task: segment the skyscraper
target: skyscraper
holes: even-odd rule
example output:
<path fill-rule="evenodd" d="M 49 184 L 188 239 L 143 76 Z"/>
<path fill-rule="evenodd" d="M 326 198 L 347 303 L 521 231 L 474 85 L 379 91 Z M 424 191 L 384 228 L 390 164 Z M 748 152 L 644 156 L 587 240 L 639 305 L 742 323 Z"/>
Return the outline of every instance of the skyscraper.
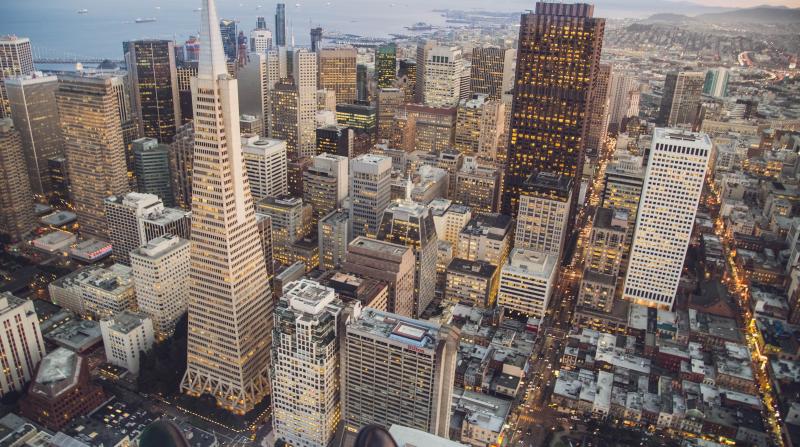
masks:
<path fill-rule="evenodd" d="M 567 235 L 567 226 L 573 191 L 571 178 L 546 172 L 541 172 L 530 177 L 523 186 L 520 194 L 517 224 L 514 244 L 515 248 L 530 250 L 545 253 L 559 260 Z"/>
<path fill-rule="evenodd" d="M 45 76 L 35 73 L 31 75 L 8 78 L 4 81 L 13 121 L 22 138 L 23 153 L 32 190 L 35 195 L 48 196 L 52 191 L 48 170 L 48 159 L 63 156 L 63 142 L 59 125 L 55 95 L 58 85 L 57 76 Z"/>
<path fill-rule="evenodd" d="M 237 28 L 236 21 L 232 19 L 221 19 L 219 23 L 219 27 L 222 39 L 222 43 L 225 57 L 228 62 L 236 61 L 238 55 Z M 201 50 L 202 52 L 202 45 Z"/>
<path fill-rule="evenodd" d="M 451 413 L 451 404 L 458 346 L 459 330 L 453 327 L 409 318 L 365 307 L 360 313 L 356 307 L 352 320 L 345 329 L 342 359 L 344 400 L 342 410 L 345 429 L 354 431 L 368 424 L 379 424 L 383 426 L 403 425 L 444 437 L 448 437 Z"/>
<path fill-rule="evenodd" d="M 535 12 L 522 14 L 517 55 L 516 79 L 506 166 L 503 212 L 516 218 L 520 189 L 530 175 L 538 171 L 564 175 L 577 179 L 582 175 L 591 94 L 599 64 L 605 20 L 593 17 L 594 7 L 588 4 L 570 4 L 537 2 Z M 578 196 L 581 181 L 573 181 L 574 197 Z M 575 200 L 570 215 L 575 216 Z"/>
<path fill-rule="evenodd" d="M 318 229 L 319 256 L 320 258 L 320 269 L 325 270 L 330 270 L 339 268 L 343 263 L 347 255 L 348 238 L 349 224 L 348 226 L 349 216 L 348 211 L 341 209 L 337 209 L 324 216 L 319 220 Z"/>
<path fill-rule="evenodd" d="M 507 49 L 496 47 L 476 47 L 472 49 L 470 80 L 470 90 L 471 94 L 481 94 L 488 95 L 489 99 L 493 100 L 497 100 L 501 99 L 503 93 L 503 78 L 506 71 L 506 53 L 515 51 L 512 49 Z"/>
<path fill-rule="evenodd" d="M 377 95 L 377 112 L 378 140 L 389 140 L 395 128 L 395 116 L 405 102 L 405 92 L 396 88 L 379 88 Z"/>
<path fill-rule="evenodd" d="M 667 74 L 662 95 L 662 99 L 656 124 L 661 126 L 674 127 L 680 125 L 694 125 L 699 109 L 701 97 L 706 75 L 702 72 L 672 72 Z"/>
<path fill-rule="evenodd" d="M 702 191 L 712 147 L 711 139 L 705 134 L 690 133 L 671 129 L 657 128 L 654 133 L 637 217 L 635 230 L 623 292 L 623 298 L 642 305 L 670 310 L 674 302 Z"/>
<path fill-rule="evenodd" d="M 300 157 L 316 155 L 316 132 L 317 92 L 318 88 L 317 77 L 317 54 L 304 49 L 294 50 L 293 59 L 293 75 L 297 90 L 297 153 Z"/>
<path fill-rule="evenodd" d="M 239 134 L 239 113 L 236 80 L 228 76 L 214 0 L 202 0 L 201 41 L 205 43 L 201 48 L 198 77 L 193 81 L 195 116 L 208 115 L 209 125 L 196 128 L 194 154 L 192 240 L 190 271 L 188 362 L 181 390 L 195 396 L 212 393 L 220 406 L 238 414 L 245 414 L 268 393 L 268 360 L 271 338 L 273 306 L 261 238 L 258 231 L 253 204 L 242 158 Z"/>
<path fill-rule="evenodd" d="M 505 112 L 505 104 L 498 99 L 491 100 L 489 94 L 475 93 L 470 100 L 461 100 L 458 107 L 454 137 L 454 147 L 463 154 L 476 156 L 485 161 L 494 162 L 497 157 L 498 148 L 501 143 L 500 139 L 504 134 Z"/>
<path fill-rule="evenodd" d="M 92 77 L 66 75 L 59 77 L 59 89 L 56 94 L 61 129 L 65 144 L 65 152 L 69 169 L 72 199 L 82 233 L 103 238 L 108 237 L 104 208 L 104 200 L 111 195 L 123 194 L 129 190 L 128 173 L 126 163 L 126 151 L 123 141 L 120 114 L 120 91 L 116 87 L 122 78 L 112 75 L 103 75 Z"/>
<path fill-rule="evenodd" d="M 331 48 L 321 49 L 317 52 L 319 67 L 319 89 L 329 89 L 335 91 L 337 103 L 353 103 L 357 98 L 357 50 L 352 47 L 344 47 L 340 48 Z"/>
<path fill-rule="evenodd" d="M 36 226 L 33 198 L 25 164 L 23 157 L 22 141 L 19 133 L 15 128 L 10 118 L 0 119 L 0 172 L 3 172 L 0 176 L 0 233 L 10 236 L 12 240 L 20 240 L 25 235 L 31 232 Z"/>
<path fill-rule="evenodd" d="M 367 65 L 363 64 L 357 64 L 356 75 L 356 81 L 357 91 L 356 100 L 359 102 L 370 102 L 369 87 L 369 74 Z"/>
<path fill-rule="evenodd" d="M 341 318 L 344 305 L 333 289 L 307 279 L 302 279 L 289 284 L 276 304 L 272 354 L 272 384 L 273 424 L 276 439 L 280 439 L 293 446 L 326 447 L 332 443 L 341 419 L 340 395 L 341 391 L 339 354 Z"/>
<path fill-rule="evenodd" d="M 726 97 L 729 78 L 729 69 L 722 67 L 711 69 L 706 72 L 703 89 L 703 93 L 716 98 L 721 98 Z"/>
<path fill-rule="evenodd" d="M 27 38 L 22 38 L 12 35 L 5 36 L 0 36 L 0 118 L 10 116 L 11 111 L 5 89 L 4 79 L 15 76 L 28 75 L 34 71 L 31 41 Z"/>
<path fill-rule="evenodd" d="M 181 112 L 181 125 L 185 125 L 193 120 L 192 100 L 191 91 L 191 78 L 197 76 L 197 62 L 185 61 L 176 67 L 178 94 Z"/>
<path fill-rule="evenodd" d="M 192 170 L 194 139 L 194 124 L 191 122 L 180 127 L 171 146 L 171 154 L 170 165 L 172 173 L 173 186 L 173 190 L 177 205 L 184 209 L 191 209 L 192 181 Z"/>
<path fill-rule="evenodd" d="M 250 36 L 250 52 L 262 54 L 265 53 L 272 48 L 272 35 L 271 31 L 264 29 L 256 29 L 251 31 Z"/>
<path fill-rule="evenodd" d="M 377 82 L 377 88 L 381 89 L 393 87 L 397 77 L 397 47 L 394 42 L 378 46 L 376 50 L 375 61 L 375 70 Z"/>
<path fill-rule="evenodd" d="M 303 174 L 303 201 L 312 206 L 312 228 L 316 227 L 318 221 L 329 213 L 341 207 L 348 194 L 348 157 L 323 153 L 312 157 L 312 165 Z"/>
<path fill-rule="evenodd" d="M 436 45 L 436 41 L 427 40 L 419 42 L 416 47 L 414 79 L 414 96 L 413 101 L 407 101 L 412 102 L 422 104 L 424 100 L 425 76 L 425 69 L 428 52 Z"/>
<path fill-rule="evenodd" d="M 286 47 L 286 36 L 285 13 L 285 3 L 279 3 L 276 5 L 275 22 L 275 45 L 279 47 Z"/>
<path fill-rule="evenodd" d="M 272 93 L 279 80 L 279 54 L 277 50 L 270 50 L 262 52 L 251 53 L 247 64 L 238 70 L 237 79 L 239 86 L 240 108 L 241 113 L 254 116 L 262 121 L 262 136 L 268 137 L 272 135 L 273 129 L 272 114 L 273 116 Z"/>
<path fill-rule="evenodd" d="M 285 141 L 256 137 L 242 138 L 244 163 L 247 169 L 247 176 L 249 180 L 252 198 L 256 201 L 269 197 L 277 197 L 288 193 L 287 156 L 287 147 Z"/>
<path fill-rule="evenodd" d="M 174 44 L 172 40 L 141 40 L 129 42 L 126 60 L 131 78 L 133 105 L 139 119 L 140 135 L 156 139 L 162 143 L 168 144 L 172 142 L 178 127 L 182 121 L 178 88 Z"/>
<path fill-rule="evenodd" d="M 460 100 L 462 71 L 464 70 L 464 62 L 460 48 L 447 46 L 437 46 L 427 50 L 424 70 L 421 74 L 424 79 L 423 96 L 422 100 L 426 105 L 434 107 L 455 107 Z"/>
<path fill-rule="evenodd" d="M 587 155 L 597 156 L 602 151 L 607 134 L 609 118 L 608 109 L 608 91 L 611 74 L 611 64 L 601 63 L 594 79 L 595 84 L 592 90 L 590 101 L 588 130 L 586 136 L 585 150 Z"/>
<path fill-rule="evenodd" d="M 321 46 L 323 34 L 323 30 L 321 27 L 317 27 L 310 30 L 310 35 L 311 51 L 316 52 L 321 49 Z"/>
<path fill-rule="evenodd" d="M 175 207 L 175 197 L 173 191 L 173 184 L 170 171 L 170 149 L 168 145 L 158 143 L 158 140 L 151 138 L 141 138 L 133 142 L 134 164 L 134 171 L 137 183 L 137 190 L 142 193 L 147 193 L 157 195 L 167 207 Z"/>
<path fill-rule="evenodd" d="M 116 262 L 130 267 L 130 252 L 147 242 L 144 238 L 138 221 L 152 209 L 163 207 L 162 203 L 158 197 L 152 194 L 132 192 L 121 196 L 110 196 L 104 200 L 105 212 L 109 235 L 113 248 L 113 255 Z"/>
<path fill-rule="evenodd" d="M 317 154 L 324 154 L 338 155 L 349 159 L 353 155 L 354 145 L 354 138 L 355 134 L 352 128 L 338 125 L 329 125 L 316 129 L 316 138 Z"/>
<path fill-rule="evenodd" d="M 593 309 L 608 312 L 612 310 L 622 256 L 625 249 L 625 242 L 628 224 L 628 215 L 626 210 L 620 209 L 598 208 L 595 214 L 587 251 L 584 270 L 577 300 L 579 305 Z"/>
<path fill-rule="evenodd" d="M 286 142 L 287 155 L 291 158 L 296 158 L 300 157 L 298 148 L 299 128 L 299 107 L 298 88 L 294 78 L 283 78 L 278 82 L 270 93 L 271 98 L 270 102 L 272 107 L 270 128 L 272 137 Z"/>
<path fill-rule="evenodd" d="M 388 157 L 371 154 L 364 154 L 350 161 L 349 189 L 351 200 L 350 215 L 351 237 L 363 236 L 376 237 L 382 215 L 389 203 L 390 199 L 392 160 Z"/>
<path fill-rule="evenodd" d="M 414 312 L 414 290 L 415 264 L 413 250 L 407 246 L 365 237 L 356 237 L 347 247 L 346 260 L 341 268 L 347 272 L 386 282 L 389 286 L 389 294 L 386 306 L 388 311 L 410 318 Z"/>
<path fill-rule="evenodd" d="M 25 384 L 32 379 L 40 360 L 46 353 L 38 319 L 32 301 L 19 298 L 7 292 L 2 292 L 0 296 L 0 322 L 5 328 L 0 335 L 0 353 L 8 366 L 4 374 L 0 375 L 0 393 L 4 396 L 13 391 L 21 392 Z"/>
<path fill-rule="evenodd" d="M 612 71 L 609 88 L 609 129 L 615 133 L 619 131 L 624 120 L 629 117 L 638 114 L 638 106 L 639 84 L 635 74 L 626 72 L 621 70 L 614 69 Z"/>

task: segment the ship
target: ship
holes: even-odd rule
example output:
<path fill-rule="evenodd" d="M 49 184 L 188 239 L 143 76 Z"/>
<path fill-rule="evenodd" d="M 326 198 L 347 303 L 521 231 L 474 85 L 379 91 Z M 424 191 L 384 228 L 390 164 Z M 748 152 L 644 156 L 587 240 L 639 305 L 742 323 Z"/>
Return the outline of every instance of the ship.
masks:
<path fill-rule="evenodd" d="M 429 31 L 433 29 L 433 26 L 429 24 L 422 22 L 418 22 L 414 24 L 405 28 L 411 31 Z"/>
<path fill-rule="evenodd" d="M 158 19 L 154 18 L 137 18 L 135 21 L 135 23 L 139 24 L 140 23 L 145 23 L 154 22 Z"/>
<path fill-rule="evenodd" d="M 81 9 L 76 12 L 79 14 L 88 14 L 89 10 L 84 8 L 85 9 Z"/>

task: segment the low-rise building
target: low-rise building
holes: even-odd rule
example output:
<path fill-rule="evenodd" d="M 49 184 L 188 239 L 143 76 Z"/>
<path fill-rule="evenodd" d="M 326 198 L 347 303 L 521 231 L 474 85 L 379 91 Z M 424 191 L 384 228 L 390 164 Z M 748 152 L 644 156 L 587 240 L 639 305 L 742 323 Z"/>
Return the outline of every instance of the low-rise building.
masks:
<path fill-rule="evenodd" d="M 139 370 L 140 353 L 151 349 L 154 342 L 154 333 L 152 321 L 146 314 L 124 311 L 116 314 L 112 317 L 106 318 L 100 321 L 106 357 L 109 363 L 126 368 L 130 372 L 137 374 Z"/>

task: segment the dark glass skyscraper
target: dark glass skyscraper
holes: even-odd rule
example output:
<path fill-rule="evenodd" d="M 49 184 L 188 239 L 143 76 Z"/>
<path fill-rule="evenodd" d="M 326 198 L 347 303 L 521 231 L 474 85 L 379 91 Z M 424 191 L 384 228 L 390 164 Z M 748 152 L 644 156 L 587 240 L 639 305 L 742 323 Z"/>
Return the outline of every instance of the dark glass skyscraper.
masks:
<path fill-rule="evenodd" d="M 397 76 L 397 62 L 396 60 L 397 48 L 395 43 L 391 43 L 379 46 L 376 51 L 375 68 L 378 88 L 388 88 L 393 86 Z"/>
<path fill-rule="evenodd" d="M 220 19 L 220 29 L 222 40 L 224 53 L 227 61 L 236 61 L 237 57 L 238 43 L 236 21 L 229 19 Z"/>
<path fill-rule="evenodd" d="M 323 33 L 323 29 L 321 27 L 311 28 L 310 33 L 311 51 L 314 52 L 318 51 L 321 47 L 322 37 Z"/>
<path fill-rule="evenodd" d="M 260 16 L 258 17 L 257 18 L 256 29 L 261 30 L 266 30 L 267 28 L 266 21 L 265 17 L 261 16 Z"/>
<path fill-rule="evenodd" d="M 175 54 L 173 42 L 168 40 L 140 40 L 127 43 L 127 50 L 126 59 L 131 77 L 132 97 L 134 101 L 134 108 L 139 118 L 140 134 L 146 137 L 154 138 L 163 143 L 168 144 L 172 142 L 177 128 L 181 123 L 181 115 Z"/>
<path fill-rule="evenodd" d="M 285 15 L 285 3 L 278 3 L 276 7 L 275 22 L 275 45 L 281 47 L 286 46 L 286 38 Z"/>
<path fill-rule="evenodd" d="M 516 82 L 514 90 L 503 202 L 503 213 L 516 217 L 520 193 L 527 178 L 540 171 L 573 177 L 574 198 L 578 196 L 583 163 L 591 94 L 600 59 L 605 20 L 593 17 L 593 6 L 588 4 L 570 4 L 537 2 L 535 12 L 523 14 L 521 18 L 516 71 Z M 569 229 L 573 220 L 576 200 L 571 208 Z"/>

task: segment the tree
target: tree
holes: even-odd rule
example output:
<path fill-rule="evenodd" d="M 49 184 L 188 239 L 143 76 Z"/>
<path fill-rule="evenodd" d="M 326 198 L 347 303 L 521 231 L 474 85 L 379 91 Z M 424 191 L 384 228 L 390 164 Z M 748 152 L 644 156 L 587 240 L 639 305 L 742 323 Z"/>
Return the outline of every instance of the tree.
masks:
<path fill-rule="evenodd" d="M 176 327 L 172 337 L 156 345 L 148 352 L 143 352 L 140 358 L 140 371 L 138 379 L 139 392 L 158 393 L 166 395 L 171 395 L 178 392 L 186 367 L 187 358 L 186 353 L 187 346 L 188 324 L 187 314 L 184 314 L 176 323 Z"/>

